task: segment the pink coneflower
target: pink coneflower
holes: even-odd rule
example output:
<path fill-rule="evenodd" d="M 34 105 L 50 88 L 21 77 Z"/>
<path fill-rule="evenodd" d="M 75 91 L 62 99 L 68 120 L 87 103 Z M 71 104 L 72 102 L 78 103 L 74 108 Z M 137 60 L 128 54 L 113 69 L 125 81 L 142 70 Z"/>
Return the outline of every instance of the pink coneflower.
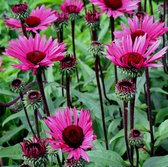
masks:
<path fill-rule="evenodd" d="M 150 41 L 146 40 L 146 35 L 138 37 L 135 39 L 134 44 L 130 35 L 129 35 L 125 37 L 123 37 L 121 41 L 117 40 L 113 40 L 115 41 L 111 44 L 106 45 L 107 53 L 106 57 L 116 65 L 123 68 L 124 69 L 134 73 L 137 74 L 137 72 L 141 70 L 146 67 L 160 67 L 163 65 L 159 64 L 157 64 L 154 62 L 162 58 L 162 56 L 166 53 L 167 47 L 165 47 L 161 50 L 153 55 L 152 54 L 158 47 L 161 41 L 159 40 L 155 42 L 148 48 L 149 44 L 149 42 Z"/>
<path fill-rule="evenodd" d="M 135 87 L 136 87 L 134 83 L 130 80 L 122 80 L 118 82 L 115 87 L 115 92 L 119 99 L 126 101 L 128 101 L 132 99 L 134 97 L 135 93 Z"/>
<path fill-rule="evenodd" d="M 84 110 L 80 110 L 80 116 L 78 116 L 76 108 L 72 109 L 73 113 L 73 116 L 71 113 L 69 108 L 68 108 L 64 111 L 56 112 L 55 116 L 48 117 L 45 121 L 50 130 L 49 134 L 50 134 L 52 138 L 48 140 L 51 144 L 52 147 L 57 149 L 60 148 L 62 149 L 62 152 L 70 152 L 69 156 L 68 154 L 68 159 L 74 158 L 74 160 L 78 160 L 81 157 L 87 161 L 89 161 L 89 158 L 85 151 L 93 147 L 92 145 L 92 141 L 96 139 L 96 136 L 93 135 L 92 122 L 91 117 L 88 111 Z"/>
<path fill-rule="evenodd" d="M 87 25 L 94 29 L 99 27 L 99 22 L 100 16 L 101 14 L 95 10 L 91 11 L 89 11 L 85 13 L 85 17 L 86 23 Z"/>
<path fill-rule="evenodd" d="M 119 16 L 124 16 L 124 13 L 130 13 L 128 14 L 132 13 L 132 11 L 138 8 L 138 6 L 139 0 L 90 0 L 90 2 L 94 4 L 99 6 L 103 12 L 106 12 L 109 17 L 112 16 L 115 18 L 117 18 Z"/>
<path fill-rule="evenodd" d="M 65 44 L 61 43 L 59 45 L 56 38 L 53 42 L 52 38 L 51 36 L 47 42 L 46 40 L 46 36 L 43 36 L 42 39 L 38 33 L 35 37 L 36 38 L 29 37 L 27 40 L 27 38 L 23 36 L 19 36 L 19 39 L 15 40 L 17 41 L 12 40 L 9 42 L 10 48 L 8 48 L 6 49 L 4 54 L 18 59 L 21 61 L 21 64 L 15 65 L 13 66 L 20 69 L 24 71 L 31 70 L 33 71 L 33 74 L 35 74 L 37 69 L 42 67 L 51 66 L 53 63 L 53 61 L 58 61 L 62 60 L 64 53 L 65 48 Z"/>
<path fill-rule="evenodd" d="M 44 139 L 35 138 L 28 140 L 24 140 L 22 144 L 21 142 L 22 153 L 23 151 L 23 156 L 25 156 L 27 158 L 38 158 L 45 155 L 46 153 L 46 141 Z"/>
<path fill-rule="evenodd" d="M 30 16 L 24 19 L 24 22 L 26 26 L 26 30 L 28 31 L 32 31 L 36 33 L 38 29 L 39 30 L 45 30 L 50 24 L 54 22 L 57 18 L 54 11 L 53 11 L 49 8 L 50 9 L 45 9 L 45 6 L 43 5 L 40 7 L 38 7 L 30 13 Z M 17 28 L 21 28 L 21 24 L 19 20 L 11 18 L 12 19 L 6 19 L 5 22 L 6 25 L 11 27 L 15 29 Z"/>
<path fill-rule="evenodd" d="M 149 16 L 147 13 L 142 19 L 142 17 L 138 18 L 139 17 L 135 16 L 132 18 L 134 19 L 128 18 L 128 21 L 129 27 L 128 27 L 124 25 L 120 26 L 122 27 L 122 31 L 115 31 L 114 34 L 116 38 L 121 38 L 130 34 L 131 36 L 133 41 L 134 41 L 136 37 L 143 36 L 145 33 L 147 36 L 148 40 L 153 41 L 155 41 L 157 37 L 163 35 L 164 33 L 168 31 L 168 28 L 165 28 L 163 22 L 154 22 L 154 20 L 153 16 Z"/>
<path fill-rule="evenodd" d="M 60 62 L 60 66 L 62 70 L 70 70 L 74 68 L 75 68 L 76 64 L 76 58 L 75 58 L 68 54 L 69 55 L 65 55 L 67 56 L 63 58 Z"/>
<path fill-rule="evenodd" d="M 143 143 L 143 135 L 140 130 L 136 129 L 132 129 L 130 132 L 129 137 L 129 143 L 131 146 L 135 146 L 140 147 Z"/>
<path fill-rule="evenodd" d="M 12 10 L 15 14 L 19 14 L 24 12 L 27 11 L 28 7 L 27 3 L 19 3 L 21 4 L 16 4 L 12 6 Z"/>
<path fill-rule="evenodd" d="M 65 2 L 61 4 L 60 9 L 64 12 L 70 14 L 77 14 L 82 10 L 83 6 L 83 2 L 80 0 L 65 0 Z"/>

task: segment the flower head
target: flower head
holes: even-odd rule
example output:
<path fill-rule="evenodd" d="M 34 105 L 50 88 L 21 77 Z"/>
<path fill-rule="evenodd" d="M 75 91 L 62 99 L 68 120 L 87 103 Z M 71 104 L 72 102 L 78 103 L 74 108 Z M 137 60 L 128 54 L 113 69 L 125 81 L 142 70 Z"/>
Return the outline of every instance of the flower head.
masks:
<path fill-rule="evenodd" d="M 37 69 L 43 67 L 51 66 L 53 63 L 53 61 L 58 61 L 62 60 L 64 54 L 64 50 L 65 44 L 61 43 L 62 44 L 58 44 L 57 39 L 56 39 L 53 41 L 51 36 L 47 42 L 46 40 L 46 36 L 43 36 L 42 39 L 38 33 L 35 37 L 36 38 L 30 37 L 27 40 L 27 38 L 23 36 L 19 36 L 19 37 L 20 38 L 15 41 L 13 40 L 9 42 L 10 48 L 8 48 L 6 49 L 4 54 L 18 59 L 22 62 L 20 63 L 22 64 L 14 65 L 14 67 L 19 68 L 24 71 L 31 70 L 33 71 L 33 74 L 35 74 Z"/>
<path fill-rule="evenodd" d="M 92 41 L 91 45 L 89 49 L 89 52 L 93 54 L 94 55 L 102 55 L 102 54 L 104 47 L 105 46 L 101 45 L 103 44 L 98 41 Z"/>
<path fill-rule="evenodd" d="M 89 161 L 88 155 L 83 151 L 93 147 L 91 142 L 97 138 L 93 135 L 92 122 L 91 117 L 88 111 L 84 110 L 80 110 L 80 116 L 78 116 L 76 108 L 72 109 L 73 113 L 73 116 L 71 113 L 69 108 L 68 108 L 63 111 L 56 112 L 54 116 L 48 117 L 45 121 L 51 132 L 47 132 L 51 135 L 51 137 L 48 141 L 50 142 L 52 147 L 57 149 L 60 148 L 62 149 L 62 152 L 70 152 L 69 156 L 68 154 L 68 159 L 74 158 L 74 160 L 79 160 L 81 156 L 84 160 Z"/>
<path fill-rule="evenodd" d="M 167 48 L 168 47 L 164 47 L 163 49 L 156 53 L 152 55 L 152 54 L 158 47 L 161 41 L 159 40 L 155 42 L 148 48 L 149 44 L 149 40 L 146 40 L 146 35 L 142 36 L 136 38 L 134 42 L 133 43 L 131 35 L 127 35 L 129 36 L 123 37 L 121 41 L 117 40 L 113 40 L 115 41 L 110 45 L 111 44 L 106 45 L 107 53 L 106 57 L 116 65 L 120 67 L 127 72 L 128 72 L 128 75 L 132 77 L 137 76 L 139 72 L 142 73 L 141 70 L 146 67 L 161 67 L 162 65 L 154 63 L 158 60 L 161 59 L 166 52 Z"/>
<path fill-rule="evenodd" d="M 24 22 L 26 26 L 26 30 L 28 31 L 32 31 L 36 33 L 37 33 L 37 30 L 44 30 L 53 22 L 57 19 L 57 18 L 54 11 L 53 11 L 49 8 L 50 9 L 45 9 L 45 6 L 43 5 L 40 7 L 38 7 L 30 13 L 30 15 L 24 19 Z M 15 29 L 17 28 L 21 28 L 21 24 L 19 20 L 11 18 L 12 19 L 6 19 L 5 22 L 6 25 L 11 27 Z"/>
<path fill-rule="evenodd" d="M 11 83 L 11 87 L 12 91 L 17 92 L 17 91 L 21 91 L 22 90 L 24 85 L 24 82 L 21 78 L 18 78 L 14 79 Z"/>
<path fill-rule="evenodd" d="M 78 17 L 79 12 L 83 9 L 83 2 L 80 0 L 64 0 L 66 1 L 62 3 L 60 7 L 61 11 L 65 13 L 68 13 L 69 15 L 70 20 L 74 20 L 77 16 Z"/>
<path fill-rule="evenodd" d="M 68 24 L 68 20 L 69 16 L 68 13 L 62 12 L 61 13 L 55 12 L 55 14 L 57 18 L 54 23 L 55 26 L 58 31 L 65 26 L 69 25 Z"/>
<path fill-rule="evenodd" d="M 116 94 L 118 97 L 119 98 L 122 100 L 127 101 L 131 100 L 134 96 L 135 94 L 135 84 L 130 80 L 124 80 L 120 81 L 116 84 L 115 89 Z"/>
<path fill-rule="evenodd" d="M 46 144 L 46 140 L 38 138 L 36 138 L 34 137 L 33 139 L 25 140 L 21 144 L 22 151 L 24 158 L 25 158 L 29 161 L 31 162 L 35 162 L 39 164 L 40 164 L 46 160 L 46 155 L 47 151 Z"/>
<path fill-rule="evenodd" d="M 76 58 L 73 57 L 69 55 L 65 55 L 67 56 L 63 58 L 60 62 L 61 69 L 64 70 L 70 71 L 72 69 L 76 66 Z"/>
<path fill-rule="evenodd" d="M 65 2 L 61 4 L 60 8 L 63 12 L 71 14 L 76 13 L 77 14 L 82 10 L 83 6 L 83 2 L 80 0 L 65 0 Z"/>
<path fill-rule="evenodd" d="M 41 93 L 39 91 L 35 90 L 32 90 L 28 91 L 24 98 L 25 107 L 26 106 L 28 106 L 36 108 L 39 107 L 41 100 Z"/>
<path fill-rule="evenodd" d="M 66 167 L 84 167 L 85 166 L 86 162 L 84 159 L 80 158 L 78 160 L 74 160 L 74 158 L 70 159 L 67 159 L 65 162 Z"/>
<path fill-rule="evenodd" d="M 156 41 L 156 39 L 157 37 L 162 35 L 166 32 L 168 31 L 168 28 L 165 28 L 163 22 L 154 22 L 154 20 L 153 16 L 150 16 L 147 14 L 139 16 L 139 13 L 138 15 L 133 17 L 132 20 L 130 17 L 128 20 L 129 27 L 122 25 L 122 31 L 115 31 L 114 34 L 116 38 L 120 38 L 120 39 L 124 36 L 131 35 L 133 41 L 135 41 L 136 37 L 142 36 L 146 34 L 148 40 L 152 42 Z"/>
<path fill-rule="evenodd" d="M 87 11 L 85 15 L 85 17 L 86 23 L 89 27 L 94 29 L 99 27 L 99 25 L 100 13 L 95 10 L 91 11 Z"/>
<path fill-rule="evenodd" d="M 21 4 L 16 4 L 12 6 L 12 11 L 17 14 L 20 13 L 27 11 L 28 7 L 27 3 L 19 3 Z"/>
<path fill-rule="evenodd" d="M 143 143 L 143 136 L 141 132 L 137 129 L 133 129 L 130 131 L 129 138 L 129 143 L 131 146 L 135 146 L 140 147 Z"/>
<path fill-rule="evenodd" d="M 107 12 L 107 14 L 109 17 L 112 16 L 115 18 L 117 18 L 119 16 L 124 16 L 124 13 L 130 13 L 128 14 L 132 13 L 132 11 L 138 8 L 138 6 L 139 0 L 90 0 L 90 2 L 94 4 L 99 6 L 103 12 Z"/>

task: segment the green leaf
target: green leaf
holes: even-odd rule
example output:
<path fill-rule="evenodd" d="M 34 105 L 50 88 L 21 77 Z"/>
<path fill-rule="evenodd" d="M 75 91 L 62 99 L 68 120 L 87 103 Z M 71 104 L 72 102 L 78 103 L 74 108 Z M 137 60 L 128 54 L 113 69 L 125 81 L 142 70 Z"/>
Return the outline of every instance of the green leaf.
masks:
<path fill-rule="evenodd" d="M 158 87 L 153 87 L 149 90 L 152 92 L 162 93 L 168 95 L 168 92 L 167 92 L 162 89 Z"/>
<path fill-rule="evenodd" d="M 18 159 L 22 159 L 22 152 L 20 144 L 16 144 L 16 145 L 4 148 L 2 146 L 0 149 L 0 157 L 3 158 L 7 158 Z"/>
<path fill-rule="evenodd" d="M 94 162 L 95 164 L 103 167 L 111 165 L 109 166 L 111 167 L 124 167 L 126 166 L 125 163 L 120 156 L 120 155 L 112 151 L 106 150 L 91 150 L 93 151 L 89 151 L 87 152 L 91 160 L 91 162 Z"/>
<path fill-rule="evenodd" d="M 167 156 L 163 156 L 153 157 L 149 159 L 146 161 L 145 162 L 143 165 L 143 167 L 168 167 L 168 154 Z"/>
<path fill-rule="evenodd" d="M 10 140 L 12 137 L 25 128 L 23 124 L 22 126 L 21 126 L 17 128 L 14 129 L 16 130 L 13 129 L 9 131 L 4 135 L 2 135 L 4 136 L 0 138 L 0 145 L 1 145 L 6 142 Z"/>

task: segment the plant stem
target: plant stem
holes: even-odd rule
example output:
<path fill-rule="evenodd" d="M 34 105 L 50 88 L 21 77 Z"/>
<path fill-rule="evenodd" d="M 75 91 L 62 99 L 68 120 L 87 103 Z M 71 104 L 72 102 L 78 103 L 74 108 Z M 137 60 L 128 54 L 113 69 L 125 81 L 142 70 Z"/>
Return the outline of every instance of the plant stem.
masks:
<path fill-rule="evenodd" d="M 72 20 L 71 23 L 72 39 L 73 53 L 73 55 L 76 59 L 76 55 L 75 42 L 75 20 Z M 79 84 L 79 78 L 78 70 L 76 67 L 76 73 L 77 81 L 78 83 Z M 80 85 L 79 85 L 78 86 L 79 92 L 80 90 Z"/>
<path fill-rule="evenodd" d="M 147 4 L 147 0 L 144 0 L 144 12 L 146 12 Z"/>
<path fill-rule="evenodd" d="M 40 138 L 40 134 L 38 122 L 38 109 L 36 108 L 35 107 L 34 112 L 35 123 L 36 129 L 37 137 Z"/>
<path fill-rule="evenodd" d="M 104 134 L 105 140 L 106 149 L 108 150 L 109 149 L 108 144 L 107 131 L 106 130 L 105 119 L 104 110 L 102 97 L 101 88 L 99 78 L 98 62 L 98 55 L 94 56 L 96 57 L 95 60 L 95 71 L 97 84 L 99 96 L 100 104 L 101 108 L 102 122 Z"/>
<path fill-rule="evenodd" d="M 130 153 L 129 149 L 130 151 L 128 141 L 128 108 L 127 110 L 128 106 L 128 102 L 124 101 L 124 133 L 126 148 L 127 156 L 131 165 L 131 167 L 135 166 L 132 164 L 132 162 Z"/>
<path fill-rule="evenodd" d="M 149 0 L 150 12 L 151 15 L 153 15 L 153 9 L 152 0 Z"/>
<path fill-rule="evenodd" d="M 39 70 L 41 69 L 37 70 L 36 77 L 40 92 L 42 96 L 42 99 L 44 107 L 44 114 L 47 114 L 47 116 L 50 116 L 50 114 L 47 102 L 45 95 L 43 84 L 41 73 L 41 70 Z"/>
<path fill-rule="evenodd" d="M 56 154 L 58 165 L 60 167 L 62 167 L 61 161 L 59 156 L 60 155 Z"/>
<path fill-rule="evenodd" d="M 23 33 L 26 38 L 28 38 L 28 37 L 25 24 L 23 20 L 20 20 Z"/>
<path fill-rule="evenodd" d="M 137 146 L 135 147 L 136 153 L 136 167 L 140 166 L 139 165 L 139 150 Z"/>
<path fill-rule="evenodd" d="M 110 20 L 111 33 L 111 37 L 112 41 L 114 40 L 114 36 L 115 24 L 114 17 L 112 16 L 111 15 Z M 114 65 L 114 69 L 115 79 L 115 83 L 119 82 L 118 81 L 117 67 L 118 66 Z"/>
<path fill-rule="evenodd" d="M 30 128 L 32 133 L 33 133 L 33 136 L 37 136 L 36 135 L 34 131 L 30 122 L 29 116 L 28 115 L 27 110 L 23 102 L 24 100 L 23 99 L 23 95 L 21 91 L 20 93 L 20 98 L 23 104 L 23 110 L 24 110 L 27 122 Z"/>
<path fill-rule="evenodd" d="M 70 75 L 66 70 L 66 94 L 67 102 L 67 106 L 70 107 L 72 106 L 71 102 L 70 91 Z"/>
<path fill-rule="evenodd" d="M 9 107 L 14 104 L 20 99 L 20 95 L 18 96 L 13 100 L 9 102 L 6 103 L 0 102 L 0 107 Z M 24 94 L 26 93 L 28 88 L 32 86 L 32 85 L 36 83 L 36 81 L 34 81 L 29 83 L 24 87 L 24 91 L 21 93 Z"/>
<path fill-rule="evenodd" d="M 146 86 L 147 100 L 147 106 L 149 121 L 150 134 L 151 138 L 151 154 L 149 155 L 154 156 L 154 138 L 153 129 L 152 116 L 151 103 L 150 88 L 150 81 L 148 68 L 145 69 L 146 82 Z"/>
<path fill-rule="evenodd" d="M 99 66 L 100 76 L 101 78 L 103 91 L 105 99 L 110 103 L 108 104 L 112 104 L 112 100 L 111 100 L 107 97 L 105 85 L 104 80 L 104 76 L 102 71 L 101 62 L 100 64 L 100 59 L 98 56 L 98 62 Z"/>
<path fill-rule="evenodd" d="M 62 93 L 63 98 L 64 96 L 64 71 L 62 71 L 62 75 L 61 73 L 62 77 L 62 78 L 61 81 L 62 79 L 61 83 Z"/>
<path fill-rule="evenodd" d="M 135 101 L 135 95 L 132 100 L 131 98 L 130 105 L 130 130 L 134 129 L 134 115 Z M 131 145 L 130 152 L 130 154 L 132 162 L 133 162 L 133 159 L 134 149 Z M 137 76 L 136 78 L 135 76 L 132 80 L 132 82 L 136 85 Z"/>

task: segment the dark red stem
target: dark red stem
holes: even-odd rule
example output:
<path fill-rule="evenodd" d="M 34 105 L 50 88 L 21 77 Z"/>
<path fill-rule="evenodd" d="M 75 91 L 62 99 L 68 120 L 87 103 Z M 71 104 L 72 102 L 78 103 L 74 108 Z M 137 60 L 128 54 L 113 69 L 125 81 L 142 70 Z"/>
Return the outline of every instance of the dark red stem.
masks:
<path fill-rule="evenodd" d="M 136 155 L 136 167 L 140 166 L 139 165 L 139 150 L 137 146 L 135 147 Z"/>
<path fill-rule="evenodd" d="M 47 116 L 50 116 L 50 114 L 47 102 L 45 95 L 43 84 L 41 70 L 39 70 L 41 69 L 37 70 L 36 77 L 39 88 L 41 94 L 44 107 L 44 114 L 47 114 Z"/>
<path fill-rule="evenodd" d="M 34 113 L 35 125 L 36 129 L 37 137 L 40 138 L 40 134 L 38 122 L 38 110 L 39 109 L 35 108 Z"/>
<path fill-rule="evenodd" d="M 124 101 L 124 135 L 126 147 L 127 156 L 131 165 L 131 167 L 135 166 L 132 164 L 132 162 L 130 152 L 128 141 L 128 102 Z"/>
<path fill-rule="evenodd" d="M 72 107 L 70 93 L 70 75 L 67 71 L 66 73 L 66 91 L 67 105 L 68 107 Z"/>
<path fill-rule="evenodd" d="M 34 131 L 30 122 L 30 121 L 27 111 L 26 107 L 23 102 L 24 101 L 22 92 L 20 92 L 20 98 L 23 104 L 23 108 L 26 118 L 28 124 L 30 128 L 32 133 L 33 133 L 34 138 L 36 135 Z"/>
<path fill-rule="evenodd" d="M 149 155 L 154 156 L 154 141 L 155 143 L 154 139 L 153 126 L 152 116 L 151 103 L 151 99 L 150 88 L 150 84 L 149 71 L 147 67 L 145 70 L 146 82 L 146 86 L 147 100 L 147 108 L 148 112 L 149 124 L 150 131 L 151 141 L 151 154 Z"/>
<path fill-rule="evenodd" d="M 98 60 L 98 55 L 96 55 L 95 62 L 95 71 L 97 84 L 99 96 L 101 110 L 102 120 L 103 129 L 104 133 L 105 141 L 106 149 L 108 150 L 109 149 L 108 145 L 108 141 L 106 128 L 105 121 L 105 117 L 103 103 L 102 95 L 101 88 L 99 78 L 99 72 L 98 65 L 99 67 Z"/>
<path fill-rule="evenodd" d="M 28 38 L 28 37 L 25 24 L 23 20 L 19 21 L 21 22 L 21 25 L 23 33 L 26 38 Z"/>

